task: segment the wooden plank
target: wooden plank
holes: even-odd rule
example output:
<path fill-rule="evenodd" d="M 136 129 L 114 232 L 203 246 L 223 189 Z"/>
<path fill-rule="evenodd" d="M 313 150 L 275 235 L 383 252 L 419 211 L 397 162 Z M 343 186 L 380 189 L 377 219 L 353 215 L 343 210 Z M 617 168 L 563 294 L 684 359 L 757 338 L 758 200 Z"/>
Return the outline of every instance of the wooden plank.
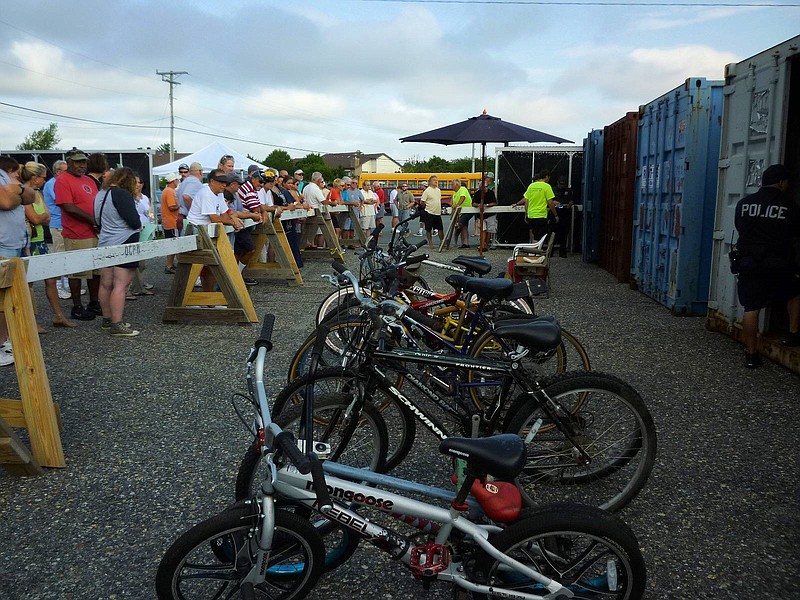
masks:
<path fill-rule="evenodd" d="M 49 467 L 66 467 L 60 435 L 58 421 L 46 372 L 28 285 L 25 275 L 24 264 L 21 259 L 11 259 L 15 266 L 12 286 L 0 291 L 9 331 L 9 335 L 14 348 L 15 366 L 20 392 L 23 411 L 29 434 L 33 456 L 41 465 Z"/>
<path fill-rule="evenodd" d="M 188 296 L 187 306 L 198 305 L 226 305 L 226 300 L 225 295 L 221 292 L 209 292 L 193 291 Z"/>
<path fill-rule="evenodd" d="M 0 264 L 0 288 L 7 288 L 11 286 L 13 278 L 14 268 L 10 261 L 2 261 Z"/>
<path fill-rule="evenodd" d="M 10 474 L 19 476 L 30 475 L 40 475 L 44 472 L 38 463 L 31 455 L 29 451 L 9 426 L 0 419 L 0 463 Z"/>
<path fill-rule="evenodd" d="M 215 256 L 213 252 L 205 250 L 198 250 L 181 254 L 177 256 L 177 262 L 180 264 L 200 264 L 205 265 L 210 264 L 214 264 Z"/>
<path fill-rule="evenodd" d="M 258 318 L 251 297 L 238 266 L 238 262 L 235 257 L 227 235 L 221 235 L 216 238 L 215 247 L 219 257 L 219 266 L 209 266 L 216 279 L 219 286 L 227 301 L 225 302 L 229 307 L 242 308 L 246 317 L 243 322 L 258 323 Z"/>
<path fill-rule="evenodd" d="M 133 261 L 165 256 L 197 249 L 197 240 L 195 236 L 185 236 L 183 237 L 157 240 L 114 246 L 49 254 L 40 256 L 28 257 L 24 259 L 27 267 L 27 282 L 33 282 L 63 275 L 117 265 Z"/>
<path fill-rule="evenodd" d="M 163 319 L 169 322 L 204 321 L 211 321 L 231 323 L 239 323 L 248 322 L 248 318 L 245 312 L 242 308 L 232 308 L 222 309 L 182 307 L 166 307 Z"/>
<path fill-rule="evenodd" d="M 0 398 L 0 420 L 4 420 L 10 427 L 21 428 L 27 428 L 27 423 L 24 417 L 21 400 L 17 399 L 12 399 Z"/>

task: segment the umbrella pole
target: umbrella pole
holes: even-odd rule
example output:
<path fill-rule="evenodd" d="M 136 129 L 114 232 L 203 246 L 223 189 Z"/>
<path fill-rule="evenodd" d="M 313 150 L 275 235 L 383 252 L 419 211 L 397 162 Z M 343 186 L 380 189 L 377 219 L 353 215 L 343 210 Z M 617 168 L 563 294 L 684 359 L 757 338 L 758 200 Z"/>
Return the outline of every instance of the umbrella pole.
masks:
<path fill-rule="evenodd" d="M 486 143 L 482 141 L 481 148 L 481 177 L 479 186 L 481 200 L 480 207 L 480 216 L 479 251 L 479 255 L 483 257 L 484 251 L 484 232 L 483 228 L 484 224 L 484 211 L 485 191 L 484 187 L 485 179 L 485 157 Z"/>

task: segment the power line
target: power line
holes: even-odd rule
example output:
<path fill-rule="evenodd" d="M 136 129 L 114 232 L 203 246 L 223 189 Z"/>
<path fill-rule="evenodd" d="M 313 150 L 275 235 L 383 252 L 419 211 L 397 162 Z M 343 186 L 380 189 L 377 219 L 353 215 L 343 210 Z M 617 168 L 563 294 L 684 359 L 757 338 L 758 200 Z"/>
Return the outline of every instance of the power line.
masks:
<path fill-rule="evenodd" d="M 103 125 L 127 128 L 144 129 L 165 129 L 169 126 L 157 125 L 147 125 L 118 123 L 77 117 L 44 111 L 12 104 L 0 101 L 0 105 L 17 109 L 64 119 L 68 119 L 77 121 Z M 309 153 L 325 154 L 323 151 L 275 144 L 254 140 L 221 134 L 217 134 L 204 131 L 180 127 L 175 127 L 176 130 L 217 138 L 275 148 L 292 150 Z"/>

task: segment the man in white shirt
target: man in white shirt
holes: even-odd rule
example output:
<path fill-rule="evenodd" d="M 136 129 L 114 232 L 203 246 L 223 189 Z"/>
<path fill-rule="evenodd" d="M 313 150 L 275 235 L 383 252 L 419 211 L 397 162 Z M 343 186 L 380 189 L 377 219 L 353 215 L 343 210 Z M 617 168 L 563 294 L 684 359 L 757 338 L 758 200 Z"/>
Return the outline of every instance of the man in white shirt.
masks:
<path fill-rule="evenodd" d="M 179 210 L 178 227 L 180 233 L 183 229 L 183 221 L 187 216 L 195 195 L 198 193 L 202 186 L 203 168 L 201 164 L 197 162 L 193 162 L 188 168 L 188 174 L 179 185 L 176 191 L 176 196 L 179 206 Z"/>
<path fill-rule="evenodd" d="M 307 183 L 303 188 L 302 194 L 304 201 L 321 214 L 322 208 L 326 201 L 326 196 L 322 189 L 325 185 L 323 177 L 320 172 L 313 172 L 311 178 L 311 182 Z M 321 233 L 321 229 L 318 229 L 314 239 L 314 244 L 316 248 L 324 247 L 323 237 Z"/>

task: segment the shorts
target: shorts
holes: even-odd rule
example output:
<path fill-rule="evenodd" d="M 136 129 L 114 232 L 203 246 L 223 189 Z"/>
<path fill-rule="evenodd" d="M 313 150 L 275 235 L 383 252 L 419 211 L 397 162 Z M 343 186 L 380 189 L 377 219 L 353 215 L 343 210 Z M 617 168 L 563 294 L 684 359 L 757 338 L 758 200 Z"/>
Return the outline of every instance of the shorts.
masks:
<path fill-rule="evenodd" d="M 80 239 L 63 238 L 65 251 L 92 249 L 97 247 L 98 239 L 95 237 L 92 238 Z M 90 279 L 99 274 L 99 272 L 91 270 L 78 273 L 69 274 L 67 275 L 69 279 Z"/>
<path fill-rule="evenodd" d="M 534 238 L 539 239 L 549 232 L 548 220 L 545 216 L 545 218 L 532 218 L 528 220 L 528 225 L 529 229 L 533 232 Z"/>
<path fill-rule="evenodd" d="M 0 246 L 0 259 L 17 258 L 22 257 L 24 248 L 15 249 L 3 246 Z"/>
<path fill-rule="evenodd" d="M 165 239 L 169 239 L 178 237 L 178 230 L 177 228 L 175 229 L 164 229 L 164 235 Z"/>
<path fill-rule="evenodd" d="M 52 228 L 50 229 L 53 245 L 53 252 L 65 252 L 64 241 L 61 228 Z"/>
<path fill-rule="evenodd" d="M 335 213 L 330 213 L 330 214 L 332 225 L 335 229 L 341 229 L 342 227 L 342 218 L 339 214 Z"/>
<path fill-rule="evenodd" d="M 462 228 L 467 226 L 471 219 L 476 216 L 475 213 L 469 213 L 467 214 L 462 214 L 459 219 L 459 223 Z"/>
<path fill-rule="evenodd" d="M 427 231 L 432 231 L 433 229 L 437 229 L 442 233 L 444 229 L 441 215 L 435 215 L 426 213 L 427 217 L 425 221 L 425 227 Z"/>
<path fill-rule="evenodd" d="M 403 221 L 407 220 L 410 216 L 411 212 L 411 208 L 407 208 L 409 209 L 400 209 L 399 212 L 399 217 L 400 221 Z"/>
<path fill-rule="evenodd" d="M 255 245 L 252 238 L 252 228 L 245 228 L 235 234 L 233 249 L 235 255 L 241 255 L 246 254 L 255 250 Z"/>
<path fill-rule="evenodd" d="M 362 229 L 373 229 L 376 225 L 375 215 L 371 215 L 369 216 L 363 216 L 359 219 Z"/>
<path fill-rule="evenodd" d="M 390 206 L 391 210 L 391 216 L 394 217 L 399 217 L 399 210 L 396 204 L 392 203 Z"/>
<path fill-rule="evenodd" d="M 765 277 L 759 273 L 752 275 L 739 274 L 737 287 L 739 301 L 746 312 L 753 311 L 769 307 L 774 303 L 783 303 L 795 297 L 800 296 L 800 273 L 782 275 L 774 278 Z"/>
<path fill-rule="evenodd" d="M 497 234 L 497 216 L 489 216 L 484 218 L 482 230 L 488 233 Z"/>
<path fill-rule="evenodd" d="M 46 241 L 43 241 L 30 242 L 30 255 L 33 256 L 45 255 L 49 254 L 49 250 Z"/>

